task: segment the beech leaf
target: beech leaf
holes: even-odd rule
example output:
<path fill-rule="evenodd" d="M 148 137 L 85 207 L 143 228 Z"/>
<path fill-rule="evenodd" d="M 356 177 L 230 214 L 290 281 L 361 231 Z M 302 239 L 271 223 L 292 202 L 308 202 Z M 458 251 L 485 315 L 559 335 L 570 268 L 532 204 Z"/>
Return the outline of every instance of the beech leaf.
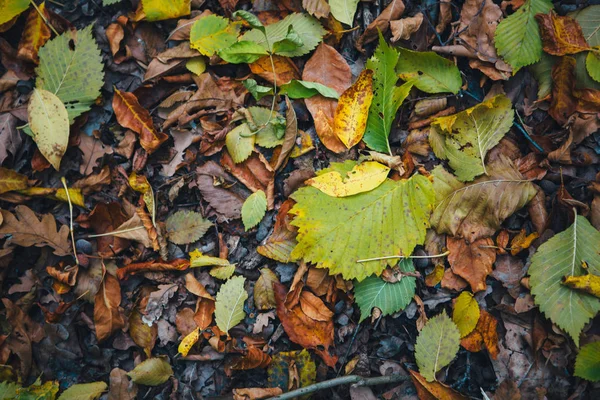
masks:
<path fill-rule="evenodd" d="M 462 292 L 458 297 L 454 305 L 452 317 L 453 322 L 455 323 L 460 333 L 461 338 L 466 336 L 474 330 L 480 317 L 480 310 L 477 301 L 474 299 L 472 294 L 468 292 Z"/>
<path fill-rule="evenodd" d="M 247 198 L 244 203 L 241 210 L 242 216 L 242 220 L 246 231 L 251 229 L 260 223 L 266 212 L 267 208 L 267 201 L 265 193 L 261 190 L 258 190 Z"/>
<path fill-rule="evenodd" d="M 140 363 L 131 371 L 127 373 L 133 382 L 139 384 L 149 386 L 157 386 L 166 382 L 173 374 L 172 367 L 166 359 L 161 357 L 157 357 L 153 358 L 150 358 Z"/>
<path fill-rule="evenodd" d="M 273 283 L 279 283 L 279 280 L 276 274 L 268 268 L 262 268 L 260 271 L 260 275 L 255 284 L 254 289 L 254 300 L 256 308 L 260 310 L 268 310 L 273 308 L 276 306 Z"/>
<path fill-rule="evenodd" d="M 245 317 L 244 306 L 244 301 L 248 298 L 248 294 L 244 288 L 245 278 L 241 276 L 236 276 L 231 278 L 222 285 L 216 296 L 215 309 L 215 320 L 217 325 L 223 332 L 228 333 L 230 329 L 242 321 Z"/>
<path fill-rule="evenodd" d="M 429 382 L 435 381 L 435 374 L 452 361 L 458 352 L 460 343 L 460 333 L 457 327 L 444 311 L 440 314 L 430 319 L 425 325 L 417 338 L 415 349 L 415 357 L 421 375 Z"/>
<path fill-rule="evenodd" d="M 75 384 L 66 389 L 59 397 L 58 400 L 92 400 L 96 399 L 102 395 L 102 393 L 108 389 L 108 385 L 104 382 L 91 382 L 93 383 Z"/>
<path fill-rule="evenodd" d="M 207 231 L 212 226 L 212 222 L 203 218 L 201 214 L 193 211 L 178 211 L 170 216 L 166 221 L 166 228 L 170 241 L 176 244 L 188 244 L 199 240 Z"/>

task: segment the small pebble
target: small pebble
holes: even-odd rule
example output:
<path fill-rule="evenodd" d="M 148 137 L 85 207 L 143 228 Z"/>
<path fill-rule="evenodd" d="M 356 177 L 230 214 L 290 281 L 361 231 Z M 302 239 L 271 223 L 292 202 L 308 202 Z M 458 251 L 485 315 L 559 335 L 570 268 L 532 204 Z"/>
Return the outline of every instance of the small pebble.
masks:
<path fill-rule="evenodd" d="M 548 180 L 540 180 L 539 185 L 546 194 L 551 194 L 557 191 L 558 187 L 558 185 Z"/>

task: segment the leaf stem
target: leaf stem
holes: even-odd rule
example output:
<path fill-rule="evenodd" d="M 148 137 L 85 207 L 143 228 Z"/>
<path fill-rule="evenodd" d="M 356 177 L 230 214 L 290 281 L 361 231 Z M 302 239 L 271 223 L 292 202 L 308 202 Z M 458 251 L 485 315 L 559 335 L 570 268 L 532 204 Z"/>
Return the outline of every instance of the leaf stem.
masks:
<path fill-rule="evenodd" d="M 268 126 L 272 119 L 276 101 L 277 83 L 276 79 L 277 79 L 273 57 L 272 51 L 266 31 L 263 32 L 268 50 L 269 57 L 272 69 L 273 77 L 273 96 L 269 118 L 266 123 L 253 133 L 253 136 L 257 134 Z"/>
<path fill-rule="evenodd" d="M 59 36 L 59 34 L 55 29 L 49 22 L 45 16 L 38 7 L 35 2 L 36 1 L 31 0 L 30 2 L 43 20 L 45 24 L 49 26 L 56 36 Z"/>
<path fill-rule="evenodd" d="M 65 177 L 61 177 L 61 181 L 65 190 L 68 203 L 69 207 L 70 217 L 70 234 L 72 242 L 72 244 L 76 265 L 79 265 L 76 249 L 73 226 L 73 208 L 68 188 Z"/>
<path fill-rule="evenodd" d="M 428 256 L 430 255 L 424 256 L 406 256 L 398 255 L 386 256 L 364 259 L 362 259 L 355 261 L 359 263 L 374 261 L 390 259 L 421 259 L 434 258 L 438 258 L 446 256 L 450 254 L 450 251 L 446 251 L 446 252 L 439 254 Z"/>

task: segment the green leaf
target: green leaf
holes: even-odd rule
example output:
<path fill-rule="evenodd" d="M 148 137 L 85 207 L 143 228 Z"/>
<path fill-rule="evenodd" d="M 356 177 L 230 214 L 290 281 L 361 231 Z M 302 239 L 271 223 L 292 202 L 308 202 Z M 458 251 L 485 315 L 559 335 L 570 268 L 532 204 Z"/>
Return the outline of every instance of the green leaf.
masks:
<path fill-rule="evenodd" d="M 287 94 L 291 99 L 309 98 L 319 94 L 325 97 L 337 99 L 339 98 L 338 92 L 331 88 L 316 82 L 297 80 L 291 80 L 290 82 L 280 86 L 280 94 Z"/>
<path fill-rule="evenodd" d="M 501 94 L 459 113 L 445 117 L 436 118 L 432 123 L 429 138 L 432 149 L 439 159 L 449 159 L 449 165 L 454 169 L 459 181 L 469 181 L 483 173 L 487 174 L 485 159 L 487 152 L 497 145 L 502 138 L 510 129 L 513 123 L 514 115 L 511 102 L 505 95 Z"/>
<path fill-rule="evenodd" d="M 520 7 L 511 15 L 500 22 L 496 29 L 495 36 L 495 46 L 498 53 L 506 62 L 512 66 L 514 75 L 521 67 L 533 64 L 539 60 L 542 54 L 542 43 L 538 25 L 535 19 L 535 14 L 547 14 L 553 7 L 552 2 L 548 0 L 526 0 L 524 4 Z"/>
<path fill-rule="evenodd" d="M 107 6 L 115 4 L 121 1 L 122 0 L 103 0 L 102 3 L 105 6 Z"/>
<path fill-rule="evenodd" d="M 247 79 L 242 82 L 245 87 L 252 95 L 257 101 L 267 95 L 273 94 L 273 87 L 269 87 L 263 86 L 258 84 L 256 80 L 252 79 Z"/>
<path fill-rule="evenodd" d="M 107 390 L 108 386 L 105 382 L 96 382 L 81 384 L 75 384 L 71 386 L 67 389 L 59 396 L 58 400 L 92 400 L 96 399 L 101 396 L 102 393 Z"/>
<path fill-rule="evenodd" d="M 256 106 L 247 108 L 250 113 L 259 132 L 254 136 L 257 145 L 267 148 L 272 148 L 282 144 L 284 139 L 282 137 L 285 130 L 285 119 L 280 114 L 275 111 L 271 112 L 269 108 Z"/>
<path fill-rule="evenodd" d="M 17 388 L 16 393 L 15 399 L 20 400 L 54 400 L 59 390 L 59 383 L 56 381 L 48 381 L 43 384 L 42 385 L 39 377 L 34 383 L 27 387 L 21 387 Z"/>
<path fill-rule="evenodd" d="M 182 210 L 171 215 L 166 221 L 166 228 L 169 239 L 172 242 L 179 245 L 192 243 L 200 239 L 212 225 L 212 222 L 203 218 L 201 214 L 193 211 Z"/>
<path fill-rule="evenodd" d="M 150 22 L 176 18 L 189 15 L 191 11 L 191 0 L 141 0 L 143 10 L 146 16 L 145 19 Z"/>
<path fill-rule="evenodd" d="M 254 137 L 247 123 L 243 123 L 228 133 L 225 140 L 227 149 L 235 163 L 240 163 L 247 159 L 251 154 L 254 148 L 255 136 Z"/>
<path fill-rule="evenodd" d="M 211 56 L 220 51 L 231 46 L 237 42 L 237 37 L 239 33 L 239 23 L 231 23 L 225 18 L 214 15 L 207 15 L 197 20 L 192 26 L 190 33 L 190 47 L 199 51 L 202 55 Z"/>
<path fill-rule="evenodd" d="M 595 53 L 590 50 L 586 58 L 586 68 L 589 74 L 595 81 L 600 82 L 600 54 Z"/>
<path fill-rule="evenodd" d="M 588 44 L 593 47 L 597 47 L 600 46 L 600 5 L 592 5 L 568 14 L 568 15 L 576 20 L 581 27 L 585 38 Z"/>
<path fill-rule="evenodd" d="M 415 293 L 416 285 L 416 278 L 411 276 L 405 276 L 399 281 L 395 283 L 390 283 L 376 276 L 371 276 L 360 282 L 355 283 L 354 290 L 356 301 L 361 313 L 360 322 L 361 322 L 370 316 L 373 308 L 376 307 L 380 309 L 383 316 L 390 315 L 405 308 L 411 301 Z M 415 272 L 412 260 L 408 259 L 404 259 L 399 263 L 399 267 L 402 272 Z"/>
<path fill-rule="evenodd" d="M 260 45 L 268 51 L 273 51 L 273 44 L 286 38 L 289 27 L 293 25 L 295 30 L 301 38 L 303 45 L 292 51 L 277 53 L 283 56 L 292 57 L 305 55 L 315 48 L 321 41 L 326 32 L 318 21 L 314 18 L 307 14 L 294 13 L 289 15 L 281 21 L 271 24 L 265 27 L 267 39 L 264 33 L 257 29 L 253 29 L 242 36 L 241 40 L 252 41 Z"/>
<path fill-rule="evenodd" d="M 586 323 L 600 311 L 600 299 L 561 285 L 561 281 L 564 276 L 577 276 L 587 273 L 581 266 L 584 260 L 589 266 L 589 272 L 596 275 L 600 275 L 600 256 L 597 247 L 600 242 L 600 233 L 582 216 L 577 216 L 573 224 L 566 230 L 556 235 L 539 247 L 532 258 L 529 270 L 531 289 L 535 302 L 547 318 L 564 330 L 571 336 L 577 346 L 579 345 L 579 336 Z"/>
<path fill-rule="evenodd" d="M 386 43 L 380 32 L 379 40 L 379 44 L 373 56 L 367 61 L 366 68 L 374 71 L 373 78 L 373 86 L 374 96 L 369 111 L 366 129 L 363 139 L 370 148 L 379 152 L 391 154 L 388 138 L 392 124 L 396 116 L 397 111 L 410 92 L 413 86 L 412 82 L 406 83 L 400 87 L 396 86 L 398 79 L 395 68 L 399 55 L 398 51 Z"/>
<path fill-rule="evenodd" d="M 329 4 L 331 13 L 337 20 L 352 27 L 359 0 L 329 0 Z"/>
<path fill-rule="evenodd" d="M 439 165 L 432 172 L 434 179 L 433 185 L 436 197 L 436 205 L 431 218 L 431 223 L 438 233 L 447 233 L 451 235 L 464 237 L 471 243 L 480 238 L 493 236 L 504 220 L 528 203 L 536 195 L 536 189 L 530 181 L 524 179 L 509 159 L 502 158 L 488 167 L 489 176 L 484 176 L 467 185 L 458 180 Z"/>
<path fill-rule="evenodd" d="M 69 126 L 68 113 L 65 107 L 59 98 L 52 93 L 42 89 L 34 89 L 30 99 L 28 108 L 29 126 L 33 134 L 33 138 L 42 154 L 52 165 L 58 171 L 60 168 L 61 160 L 67 148 L 69 137 Z"/>
<path fill-rule="evenodd" d="M 379 275 L 386 267 L 394 265 L 396 260 L 379 260 L 358 263 L 357 260 L 392 255 L 410 255 L 417 244 L 423 244 L 435 195 L 431 182 L 423 175 L 416 175 L 407 180 L 395 181 L 388 179 L 374 190 L 347 197 L 338 198 L 330 196 L 313 187 L 302 187 L 291 196 L 297 203 L 289 213 L 296 216 L 291 224 L 299 228 L 297 237 L 298 243 L 291 255 L 296 260 L 302 258 L 307 262 L 315 263 L 319 268 L 328 268 L 331 275 L 341 273 L 345 279 L 355 279 L 361 281 L 374 273 Z M 332 162 L 333 167 L 341 164 Z"/>
<path fill-rule="evenodd" d="M 4 382 L 0 382 L 0 400 L 11 400 L 16 398 L 17 389 L 19 388 L 19 385 L 13 382 L 3 381 Z"/>
<path fill-rule="evenodd" d="M 231 264 L 232 265 L 226 265 L 216 266 L 212 268 L 209 272 L 210 275 L 218 279 L 222 280 L 226 280 L 230 278 L 233 274 L 235 271 L 235 265 Z"/>
<path fill-rule="evenodd" d="M 406 49 L 401 49 L 396 67 L 396 71 L 401 79 L 408 81 L 412 81 L 415 87 L 427 93 L 433 93 L 450 92 L 456 94 L 460 90 L 462 83 L 461 75 L 456 65 L 451 61 L 440 56 L 433 52 L 419 52 Z"/>
<path fill-rule="evenodd" d="M 246 21 L 252 28 L 264 31 L 264 26 L 257 17 L 253 14 L 247 11 L 243 10 L 238 10 L 238 11 L 233 12 L 232 17 L 236 18 L 240 18 Z"/>
<path fill-rule="evenodd" d="M 266 50 L 262 46 L 250 41 L 239 41 L 229 47 L 219 51 L 219 56 L 224 60 L 230 63 L 236 64 L 245 63 L 251 63 L 268 54 Z"/>
<path fill-rule="evenodd" d="M 273 44 L 273 53 L 278 55 L 283 53 L 292 52 L 303 45 L 302 39 L 294 29 L 292 25 L 288 26 L 288 31 L 284 39 L 278 41 Z"/>
<path fill-rule="evenodd" d="M 600 342 L 593 342 L 582 347 L 576 357 L 574 375 L 581 378 L 591 381 L 596 382 L 600 380 Z"/>
<path fill-rule="evenodd" d="M 173 374 L 172 367 L 166 359 L 161 357 L 154 357 L 146 360 L 139 364 L 131 371 L 126 374 L 128 375 L 134 383 L 150 386 L 157 386 L 166 382 Z"/>
<path fill-rule="evenodd" d="M 40 63 L 36 71 L 37 77 L 36 88 L 46 90 L 56 95 L 66 106 L 69 118 L 69 123 L 72 124 L 75 118 L 89 110 L 91 106 L 100 95 L 100 90 L 103 85 L 104 76 L 102 71 L 103 65 L 99 49 L 92 35 L 92 25 L 73 33 L 69 31 L 47 42 L 38 52 Z"/>
<path fill-rule="evenodd" d="M 0 0 L 0 25 L 12 20 L 12 19 L 20 14 L 29 8 L 30 2 L 29 0 Z"/>
<path fill-rule="evenodd" d="M 241 212 L 242 216 L 242 220 L 246 231 L 251 229 L 260 223 L 266 212 L 267 206 L 267 201 L 265 193 L 261 190 L 258 190 L 247 198 L 243 204 Z"/>
<path fill-rule="evenodd" d="M 591 89 L 600 90 L 600 82 L 595 81 L 589 74 L 587 70 L 586 64 L 587 54 L 582 52 L 574 55 L 574 57 L 576 60 L 575 73 L 576 89 Z"/>
<path fill-rule="evenodd" d="M 417 338 L 415 349 L 415 357 L 420 373 L 429 382 L 435 381 L 435 374 L 452 361 L 458 352 L 460 341 L 460 334 L 458 329 L 452 320 L 444 312 L 430 319 L 425 325 Z"/>
<path fill-rule="evenodd" d="M 222 285 L 216 296 L 215 309 L 215 322 L 221 331 L 228 333 L 230 329 L 242 321 L 245 317 L 244 306 L 244 301 L 248 298 L 248 294 L 244 288 L 245 278 L 241 276 L 236 276 L 231 278 Z"/>
<path fill-rule="evenodd" d="M 533 74 L 538 83 L 538 99 L 543 99 L 551 94 L 552 86 L 552 69 L 559 58 L 558 57 L 543 53 L 539 61 L 530 67 Z"/>

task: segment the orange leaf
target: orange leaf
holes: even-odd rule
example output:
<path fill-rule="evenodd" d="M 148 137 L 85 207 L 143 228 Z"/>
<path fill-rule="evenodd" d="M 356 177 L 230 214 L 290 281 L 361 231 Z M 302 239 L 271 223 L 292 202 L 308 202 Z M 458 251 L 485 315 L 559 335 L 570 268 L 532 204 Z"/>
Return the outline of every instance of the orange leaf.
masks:
<path fill-rule="evenodd" d="M 150 154 L 159 148 L 159 146 L 168 139 L 168 135 L 162 132 L 157 132 L 154 126 L 149 112 L 141 106 L 133 93 L 126 92 L 122 92 L 115 88 L 115 92 L 112 105 L 118 122 L 121 126 L 131 129 L 140 135 L 140 145 Z"/>
<path fill-rule="evenodd" d="M 559 124 L 564 125 L 575 111 L 577 107 L 577 101 L 573 96 L 573 92 L 575 80 L 574 70 L 576 63 L 575 59 L 571 57 L 565 56 L 560 59 L 552 69 L 552 79 L 553 83 L 552 92 L 552 100 L 548 112 Z"/>
<path fill-rule="evenodd" d="M 298 304 L 289 310 L 285 305 L 287 291 L 284 285 L 275 282 L 274 287 L 275 297 L 277 305 L 277 314 L 285 331 L 288 335 L 290 340 L 308 349 L 314 349 L 317 354 L 322 358 L 327 365 L 333 368 L 338 360 L 337 356 L 331 356 L 328 351 L 329 347 L 333 346 L 334 332 L 334 328 L 332 319 L 326 322 L 313 320 L 304 313 Z"/>
<path fill-rule="evenodd" d="M 465 400 L 466 398 L 449 387 L 437 381 L 429 382 L 421 375 L 417 371 L 409 370 L 413 382 L 417 391 L 418 397 L 421 400 Z"/>
<path fill-rule="evenodd" d="M 269 210 L 273 209 L 274 203 L 274 178 L 275 174 L 268 162 L 262 154 L 254 151 L 246 160 L 239 164 L 235 164 L 228 152 L 222 152 L 221 163 L 225 170 L 233 175 L 249 189 L 253 192 L 260 190 L 266 193 L 268 208 Z"/>
<path fill-rule="evenodd" d="M 567 16 L 558 16 L 553 10 L 548 14 L 537 14 L 535 17 L 538 22 L 543 43 L 543 50 L 547 53 L 554 55 L 561 56 L 568 54 L 573 54 L 585 51 L 590 50 L 590 46 L 586 41 L 581 28 L 578 22 L 572 18 Z"/>
<path fill-rule="evenodd" d="M 39 12 L 32 8 L 27 17 L 24 30 L 20 41 L 19 42 L 17 56 L 21 59 L 37 64 L 39 63 L 38 52 L 39 48 L 47 42 L 51 35 L 51 30 L 46 24 Z M 49 15 L 45 9 L 45 2 L 42 2 L 38 7 L 40 12 L 44 14 L 48 19 Z"/>
<path fill-rule="evenodd" d="M 279 395 L 283 393 L 282 389 L 278 387 L 274 388 L 245 388 L 233 389 L 233 400 L 258 400 L 270 398 Z"/>
<path fill-rule="evenodd" d="M 203 331 L 211 325 L 215 308 L 215 301 L 211 299 L 200 297 L 197 302 L 194 316 L 194 320 L 199 328 Z"/>
<path fill-rule="evenodd" d="M 271 357 L 267 354 L 262 351 L 258 348 L 253 346 L 254 347 L 249 347 L 246 354 L 231 361 L 225 366 L 225 371 L 228 376 L 230 376 L 233 370 L 246 370 L 258 368 L 265 369 L 271 362 Z"/>
<path fill-rule="evenodd" d="M 295 79 L 300 79 L 300 74 L 298 69 L 291 59 L 283 56 L 273 55 L 273 62 L 275 69 L 276 82 L 278 87 Z M 274 79 L 273 70 L 270 58 L 266 56 L 259 59 L 253 63 L 249 64 L 250 69 L 253 73 L 270 82 L 273 83 Z"/>
<path fill-rule="evenodd" d="M 368 113 L 373 97 L 373 70 L 366 69 L 362 71 L 355 83 L 340 96 L 333 123 L 333 129 L 334 133 L 348 149 L 359 143 L 363 136 L 366 128 Z"/>
<path fill-rule="evenodd" d="M 473 293 L 486 289 L 486 278 L 493 270 L 492 266 L 496 259 L 496 252 L 494 248 L 487 248 L 483 246 L 494 246 L 494 241 L 490 238 L 481 238 L 470 244 L 461 238 L 447 237 L 447 247 L 450 252 L 448 259 L 453 272 L 467 281 L 471 286 Z"/>
<path fill-rule="evenodd" d="M 117 330 L 125 326 L 125 322 L 120 313 L 119 307 L 121 302 L 121 289 L 118 280 L 104 269 L 103 265 L 104 278 L 95 297 L 94 310 L 94 318 L 97 340 L 101 342 L 107 339 Z"/>
<path fill-rule="evenodd" d="M 290 198 L 281 205 L 278 213 L 276 219 L 272 234 L 256 249 L 258 253 L 266 257 L 282 262 L 286 263 L 290 261 L 290 256 L 291 252 L 297 243 L 295 239 L 297 229 L 289 224 L 291 218 L 288 213 L 295 203 Z"/>
<path fill-rule="evenodd" d="M 303 312 L 310 318 L 317 321 L 322 321 L 326 322 L 331 320 L 334 314 L 325 304 L 321 299 L 312 293 L 307 291 L 302 291 L 300 297 L 300 306 Z"/>
<path fill-rule="evenodd" d="M 176 259 L 169 262 L 156 262 L 152 261 L 139 263 L 133 263 L 117 270 L 117 275 L 119 280 L 123 280 L 129 275 L 133 275 L 140 272 L 148 272 L 171 271 L 182 271 L 187 269 L 190 265 L 189 260 L 183 259 Z"/>
<path fill-rule="evenodd" d="M 497 322 L 496 318 L 484 310 L 480 310 L 480 317 L 474 330 L 468 335 L 461 340 L 461 345 L 470 352 L 476 352 L 481 351 L 485 347 L 493 359 L 497 358 L 499 352 L 498 343 Z"/>

